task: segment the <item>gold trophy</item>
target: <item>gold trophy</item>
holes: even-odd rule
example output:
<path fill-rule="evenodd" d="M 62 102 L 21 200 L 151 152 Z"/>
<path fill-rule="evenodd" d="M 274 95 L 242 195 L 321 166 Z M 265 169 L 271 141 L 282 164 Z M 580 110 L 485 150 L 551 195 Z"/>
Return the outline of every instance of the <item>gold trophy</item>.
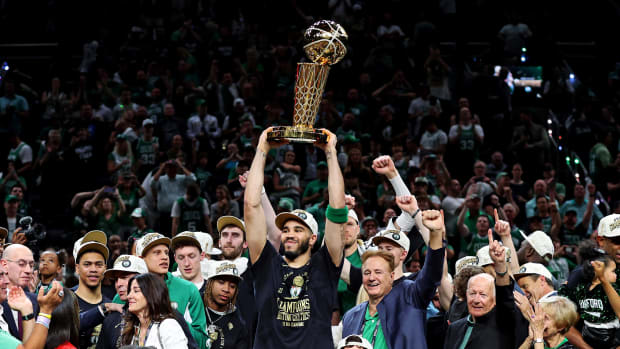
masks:
<path fill-rule="evenodd" d="M 276 126 L 268 135 L 268 140 L 273 141 L 287 140 L 293 142 L 311 143 L 316 142 L 327 143 L 327 135 L 313 128 L 329 71 L 330 66 L 342 60 L 347 51 L 344 43 L 349 36 L 341 26 L 333 21 L 321 20 L 311 25 L 304 34 L 304 50 L 307 56 L 313 63 L 298 63 L 295 90 L 294 115 L 294 126 Z"/>

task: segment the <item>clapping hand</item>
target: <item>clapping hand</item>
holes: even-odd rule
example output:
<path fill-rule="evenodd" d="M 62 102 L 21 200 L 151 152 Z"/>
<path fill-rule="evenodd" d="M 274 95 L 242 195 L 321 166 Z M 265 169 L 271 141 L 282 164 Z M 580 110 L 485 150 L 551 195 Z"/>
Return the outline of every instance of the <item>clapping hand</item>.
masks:
<path fill-rule="evenodd" d="M 53 310 L 61 303 L 64 296 L 63 288 L 58 281 L 53 281 L 52 286 L 46 294 L 44 291 L 44 287 L 40 287 L 37 299 L 40 307 L 40 312 L 48 314 L 52 314 Z"/>
<path fill-rule="evenodd" d="M 25 293 L 23 289 L 17 286 L 14 286 L 10 288 L 8 295 L 8 303 L 11 309 L 19 311 L 23 315 L 27 315 L 33 313 L 33 307 L 32 303 Z"/>
<path fill-rule="evenodd" d="M 529 331 L 530 329 L 530 334 L 534 339 L 543 338 L 545 326 L 544 321 L 545 314 L 541 308 L 540 304 L 534 304 L 534 314 L 531 315 L 529 319 L 530 324 Z"/>

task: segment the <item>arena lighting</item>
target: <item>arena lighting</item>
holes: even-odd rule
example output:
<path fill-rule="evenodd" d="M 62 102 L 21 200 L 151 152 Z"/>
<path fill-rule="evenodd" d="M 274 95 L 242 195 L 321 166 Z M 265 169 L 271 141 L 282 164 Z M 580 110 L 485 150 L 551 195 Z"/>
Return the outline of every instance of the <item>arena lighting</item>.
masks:
<path fill-rule="evenodd" d="M 571 161 L 570 156 L 566 156 L 566 158 L 565 159 L 567 164 L 570 164 Z"/>
<path fill-rule="evenodd" d="M 7 62 L 3 62 L 2 66 L 2 70 L 7 71 L 9 71 L 10 68 Z"/>
<path fill-rule="evenodd" d="M 598 199 L 596 199 L 595 202 L 596 205 L 599 205 L 600 204 L 600 200 Z"/>
<path fill-rule="evenodd" d="M 523 52 L 527 52 L 527 51 L 526 47 L 522 47 L 521 50 Z"/>
<path fill-rule="evenodd" d="M 552 137 L 552 134 L 553 132 L 550 128 L 548 131 L 549 136 Z"/>
<path fill-rule="evenodd" d="M 575 76 L 572 72 L 570 75 L 569 73 L 569 78 L 570 80 L 574 80 L 575 78 Z"/>
<path fill-rule="evenodd" d="M 549 118 L 548 117 L 547 122 L 550 126 L 552 124 L 552 120 L 553 119 Z"/>
<path fill-rule="evenodd" d="M 574 161 L 574 163 L 575 165 L 579 165 L 580 163 L 580 159 L 579 158 L 575 158 Z"/>
<path fill-rule="evenodd" d="M 520 58 L 521 62 L 524 63 L 527 61 L 527 58 L 525 54 L 522 54 Z"/>
<path fill-rule="evenodd" d="M 558 150 L 561 151 L 563 150 L 563 148 L 560 144 L 560 146 L 558 146 Z"/>
<path fill-rule="evenodd" d="M 532 90 L 533 89 L 529 86 L 525 86 L 524 89 L 524 90 L 526 93 L 530 93 Z"/>

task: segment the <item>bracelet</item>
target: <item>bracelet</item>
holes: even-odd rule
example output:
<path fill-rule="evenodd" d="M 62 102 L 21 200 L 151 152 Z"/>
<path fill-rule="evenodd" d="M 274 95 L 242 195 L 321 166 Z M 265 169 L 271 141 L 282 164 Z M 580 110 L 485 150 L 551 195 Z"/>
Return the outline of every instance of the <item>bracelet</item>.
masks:
<path fill-rule="evenodd" d="M 34 313 L 30 313 L 30 314 L 22 316 L 21 319 L 24 321 L 28 321 L 32 319 L 34 319 L 35 315 Z"/>
<path fill-rule="evenodd" d="M 38 316 L 37 319 L 36 323 L 45 326 L 48 330 L 51 322 L 51 321 L 49 318 L 41 316 Z"/>
<path fill-rule="evenodd" d="M 421 210 L 418 208 L 414 213 L 412 216 L 412 218 L 416 219 L 415 218 L 419 213 Z"/>
<path fill-rule="evenodd" d="M 347 222 L 348 220 L 348 207 L 346 206 L 342 208 L 333 208 L 328 204 L 326 211 L 326 218 L 330 220 L 331 222 L 339 224 L 343 224 Z"/>
<path fill-rule="evenodd" d="M 41 316 L 47 318 L 51 320 L 52 317 L 51 314 L 49 314 L 40 312 L 39 311 L 38 316 Z"/>

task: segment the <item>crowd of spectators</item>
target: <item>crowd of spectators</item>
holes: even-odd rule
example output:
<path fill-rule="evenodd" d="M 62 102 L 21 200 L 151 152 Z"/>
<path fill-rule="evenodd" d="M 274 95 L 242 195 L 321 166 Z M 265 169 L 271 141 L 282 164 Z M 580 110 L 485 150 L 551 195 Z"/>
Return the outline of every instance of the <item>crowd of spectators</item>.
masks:
<path fill-rule="evenodd" d="M 524 57 L 529 42 L 538 33 L 516 19 L 497 29 L 491 37 L 500 42 L 500 54 L 473 60 L 442 51 L 439 22 L 453 13 L 448 0 L 434 17 L 423 11 L 413 25 L 398 14 L 399 2 L 385 7 L 363 1 L 331 0 L 310 5 L 292 1 L 281 7 L 256 2 L 239 7 L 217 1 L 191 2 L 166 8 L 153 6 L 122 32 L 123 44 L 116 46 L 111 39 L 84 42 L 82 61 L 68 71 L 50 72 L 49 77 L 28 77 L 15 60 L 2 69 L 0 106 L 0 197 L 4 198 L 0 226 L 7 227 L 6 242 L 27 245 L 35 255 L 47 248 L 66 251 L 60 278 L 70 288 L 79 282 L 71 252 L 73 242 L 93 230 L 105 231 L 110 255 L 104 259 L 110 269 L 119 255 L 131 254 L 140 238 L 155 231 L 171 238 L 184 231 L 207 232 L 218 245 L 221 216 L 244 217 L 245 176 L 256 154 L 261 133 L 271 126 L 292 125 L 297 62 L 307 61 L 302 48 L 304 28 L 319 18 L 334 18 L 348 31 L 347 56 L 330 71 L 314 126 L 330 130 L 337 139 L 337 160 L 344 179 L 344 192 L 353 197 L 359 244 L 365 249 L 406 205 L 396 199 L 404 194 L 390 181 L 399 176 L 421 210 L 442 210 L 445 227 L 446 269 L 441 279 L 461 271 L 456 260 L 478 255 L 478 264 L 496 279 L 498 304 L 513 301 L 504 288 L 511 283 L 496 275 L 507 264 L 513 277 L 526 261 L 545 265 L 556 288 L 570 280 L 571 272 L 585 261 L 586 244 L 596 239 L 607 250 L 597 228 L 603 217 L 620 211 L 620 123 L 615 120 L 620 110 L 620 67 L 609 67 L 608 86 L 597 94 L 561 61 L 544 64 L 540 86 L 524 88 L 513 83 L 512 73 L 522 67 L 536 64 L 536 57 Z M 312 145 L 296 143 L 269 150 L 264 169 L 264 189 L 276 214 L 301 209 L 312 214 L 318 223 L 316 251 L 325 237 L 325 211 L 329 203 L 327 157 Z M 416 273 L 427 263 L 428 235 L 412 233 L 400 265 L 407 272 Z M 491 246 L 491 259 L 479 251 L 489 244 L 488 230 L 493 228 L 515 264 L 500 262 L 499 249 Z M 449 311 L 439 300 L 429 306 L 429 315 Z M 272 23 L 259 14 L 272 9 L 281 22 Z M 480 276 L 478 292 L 484 293 L 490 281 Z M 374 160 L 389 155 L 391 165 L 377 166 Z M 112 280 L 103 280 L 104 289 L 113 298 Z M 510 234 L 497 232 L 498 222 L 506 223 Z M 613 253 L 610 260 L 598 259 L 607 266 L 620 256 Z M 392 165 L 395 175 L 379 170 Z M 591 269 L 590 282 L 599 276 Z M 340 308 L 338 320 L 348 309 Z M 466 294 L 454 294 L 463 302 Z"/>

